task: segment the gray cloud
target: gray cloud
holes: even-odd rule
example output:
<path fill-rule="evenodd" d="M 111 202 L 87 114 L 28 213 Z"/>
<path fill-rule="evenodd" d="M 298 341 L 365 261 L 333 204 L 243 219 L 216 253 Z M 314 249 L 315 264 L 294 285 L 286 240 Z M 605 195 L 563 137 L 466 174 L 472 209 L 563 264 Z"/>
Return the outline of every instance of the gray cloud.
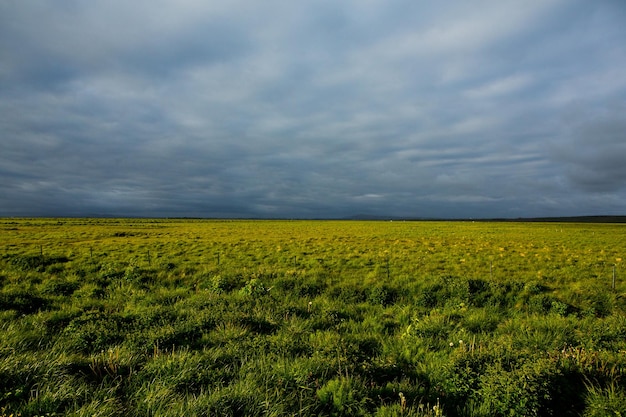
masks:
<path fill-rule="evenodd" d="M 615 1 L 454 2 L 445 6 L 404 1 L 292 2 L 273 0 L 266 2 L 137 1 L 79 2 L 61 0 L 52 4 L 37 2 L 4 2 L 0 7 L 0 215 L 88 215 L 330 217 L 364 214 L 439 217 L 512 217 L 600 213 L 621 214 L 626 201 L 625 140 L 626 60 L 626 7 Z"/>
<path fill-rule="evenodd" d="M 626 187 L 626 123 L 624 117 L 626 106 L 622 103 L 595 114 L 578 114 L 577 120 L 571 120 L 568 140 L 560 141 L 555 150 L 556 156 L 565 166 L 565 176 L 573 186 L 586 192 L 602 193 L 623 191 Z"/>

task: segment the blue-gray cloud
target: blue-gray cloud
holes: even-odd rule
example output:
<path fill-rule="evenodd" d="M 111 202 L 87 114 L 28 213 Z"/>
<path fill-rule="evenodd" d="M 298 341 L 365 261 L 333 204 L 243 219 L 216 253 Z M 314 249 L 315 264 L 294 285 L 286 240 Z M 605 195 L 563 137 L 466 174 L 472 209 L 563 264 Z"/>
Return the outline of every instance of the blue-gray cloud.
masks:
<path fill-rule="evenodd" d="M 400 0 L 269 2 L 135 1 L 60 2 L 3 2 L 0 14 L 0 215 L 107 215 L 277 217 L 335 217 L 356 214 L 438 217 L 507 217 L 588 214 L 623 214 L 626 198 L 626 112 L 626 28 L 626 7 L 619 1 L 588 2 L 555 0 L 455 2 L 439 5 Z"/>

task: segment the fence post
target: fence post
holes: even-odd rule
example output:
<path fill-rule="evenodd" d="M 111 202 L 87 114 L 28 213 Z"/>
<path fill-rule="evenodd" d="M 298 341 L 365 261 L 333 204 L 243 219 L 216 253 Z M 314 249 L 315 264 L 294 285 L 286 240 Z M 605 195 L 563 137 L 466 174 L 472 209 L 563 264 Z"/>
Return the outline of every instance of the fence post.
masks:
<path fill-rule="evenodd" d="M 616 266 L 614 263 L 613 267 L 612 282 L 612 289 L 615 290 L 616 286 Z"/>

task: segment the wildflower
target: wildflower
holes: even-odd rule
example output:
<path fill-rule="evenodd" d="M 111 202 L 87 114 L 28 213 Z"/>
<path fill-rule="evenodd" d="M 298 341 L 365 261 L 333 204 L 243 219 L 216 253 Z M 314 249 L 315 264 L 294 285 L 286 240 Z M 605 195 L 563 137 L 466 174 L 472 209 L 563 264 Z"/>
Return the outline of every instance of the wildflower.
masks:
<path fill-rule="evenodd" d="M 439 398 L 437 398 L 437 404 L 433 406 L 434 415 L 437 416 L 443 416 L 443 411 L 441 407 L 439 402 Z"/>
<path fill-rule="evenodd" d="M 452 347 L 454 347 L 454 343 L 452 342 L 450 342 L 449 346 Z"/>

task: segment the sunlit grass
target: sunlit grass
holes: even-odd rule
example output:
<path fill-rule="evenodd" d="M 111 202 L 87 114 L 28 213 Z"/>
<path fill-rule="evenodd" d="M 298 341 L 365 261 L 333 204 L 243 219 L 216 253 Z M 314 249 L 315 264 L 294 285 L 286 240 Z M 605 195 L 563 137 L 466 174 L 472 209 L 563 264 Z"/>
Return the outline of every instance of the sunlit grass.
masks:
<path fill-rule="evenodd" d="M 626 251 L 626 236 L 622 225 L 531 223 L 167 220 L 149 219 L 3 219 L 0 228 L 0 414 L 43 415 L 410 415 L 433 416 L 542 415 L 601 415 L 601 410 L 617 410 L 624 395 L 621 385 L 626 371 L 626 300 L 622 260 Z"/>

